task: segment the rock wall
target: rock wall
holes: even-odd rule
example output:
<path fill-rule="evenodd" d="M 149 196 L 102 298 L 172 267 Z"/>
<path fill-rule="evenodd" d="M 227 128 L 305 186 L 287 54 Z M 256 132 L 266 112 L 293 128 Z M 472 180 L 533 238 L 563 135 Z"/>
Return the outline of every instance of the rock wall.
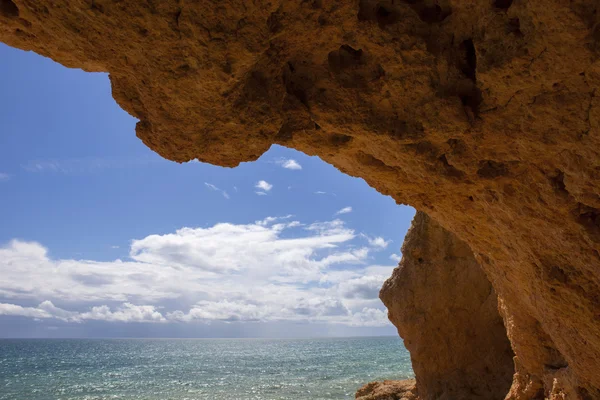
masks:
<path fill-rule="evenodd" d="M 0 0 L 0 42 L 45 55 L 67 66 L 110 73 L 114 99 L 140 121 L 135 131 L 141 140 L 164 157 L 179 162 L 195 159 L 229 167 L 258 158 L 273 142 L 318 156 L 348 174 L 361 177 L 377 190 L 426 213 L 469 245 L 502 301 L 503 314 L 519 368 L 510 393 L 513 398 L 541 392 L 600 399 L 600 109 L 596 91 L 600 84 L 598 5 L 596 0 L 203 0 L 193 1 L 173 0 L 116 1 L 104 0 Z"/>
<path fill-rule="evenodd" d="M 498 308 L 497 296 L 489 281 L 475 259 L 468 245 L 433 221 L 425 213 L 417 212 L 402 248 L 403 258 L 381 290 L 380 297 L 388 309 L 388 316 L 397 329 L 411 355 L 412 365 L 416 376 L 417 392 L 421 400 L 465 400 L 469 399 L 492 400 L 502 400 L 510 389 L 514 371 L 513 354 Z"/>

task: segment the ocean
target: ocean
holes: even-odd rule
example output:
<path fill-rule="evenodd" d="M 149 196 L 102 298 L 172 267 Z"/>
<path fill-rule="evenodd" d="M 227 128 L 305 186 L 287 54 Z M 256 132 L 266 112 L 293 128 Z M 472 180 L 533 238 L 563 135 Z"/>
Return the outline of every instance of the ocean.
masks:
<path fill-rule="evenodd" d="M 359 338 L 287 339 L 52 339 L 12 339 L 0 340 L 0 400 L 106 400 L 111 399 L 160 400 L 255 400 L 354 399 L 355 390 L 369 381 L 388 379 L 404 379 L 413 377 L 409 355 L 398 337 L 363 337 Z"/>

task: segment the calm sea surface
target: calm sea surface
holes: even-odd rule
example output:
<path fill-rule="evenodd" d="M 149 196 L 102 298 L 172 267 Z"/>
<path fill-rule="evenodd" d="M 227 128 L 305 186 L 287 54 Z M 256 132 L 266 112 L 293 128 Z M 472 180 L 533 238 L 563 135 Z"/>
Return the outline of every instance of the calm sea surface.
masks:
<path fill-rule="evenodd" d="M 122 399 L 165 399 L 180 400 L 209 399 L 213 400 L 278 399 L 353 399 L 356 389 L 369 381 L 387 379 L 401 379 L 413 377 L 408 354 L 397 337 L 375 337 L 369 338 L 294 339 L 150 339 L 92 340 L 0 340 L 0 400 L 27 400 L 66 399 L 79 400 Z"/>

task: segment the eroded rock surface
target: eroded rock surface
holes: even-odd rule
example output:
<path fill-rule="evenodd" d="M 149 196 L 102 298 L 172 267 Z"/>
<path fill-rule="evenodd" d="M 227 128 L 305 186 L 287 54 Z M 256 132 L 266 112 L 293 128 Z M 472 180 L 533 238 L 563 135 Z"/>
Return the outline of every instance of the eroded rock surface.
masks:
<path fill-rule="evenodd" d="M 546 394 L 561 390 L 583 398 L 600 398 L 600 108 L 596 94 L 600 81 L 598 3 L 594 0 L 283 0 L 119 1 L 97 0 L 0 0 L 0 42 L 45 55 L 67 66 L 109 72 L 115 100 L 138 119 L 137 136 L 164 157 L 181 162 L 195 159 L 229 167 L 258 158 L 273 142 L 318 156 L 348 174 L 362 177 L 377 190 L 426 213 L 470 245 L 502 301 L 509 337 L 518 358 L 519 372 L 510 392 L 516 397 L 537 386 Z"/>
<path fill-rule="evenodd" d="M 415 382 L 414 380 L 409 380 L 395 381 L 387 380 L 382 382 L 371 382 L 365 385 L 358 390 L 355 396 L 355 400 L 417 400 Z"/>
<path fill-rule="evenodd" d="M 388 309 L 388 316 L 397 329 L 411 355 L 412 365 L 416 376 L 417 388 L 420 400 L 465 400 L 469 399 L 492 400 L 503 400 L 510 387 L 514 371 L 513 354 L 498 308 L 497 296 L 485 274 L 475 259 L 468 245 L 433 221 L 425 213 L 417 212 L 402 248 L 403 257 L 399 265 L 383 286 L 379 296 Z"/>

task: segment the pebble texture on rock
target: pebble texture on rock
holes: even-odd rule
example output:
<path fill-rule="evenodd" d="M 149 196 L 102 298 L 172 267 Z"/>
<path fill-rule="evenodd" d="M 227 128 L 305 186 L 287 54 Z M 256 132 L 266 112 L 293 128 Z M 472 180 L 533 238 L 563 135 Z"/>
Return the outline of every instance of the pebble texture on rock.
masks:
<path fill-rule="evenodd" d="M 416 377 L 417 392 L 421 400 L 503 400 L 510 388 L 514 372 L 513 353 L 498 308 L 497 295 L 469 248 L 465 243 L 433 221 L 425 213 L 417 212 L 402 248 L 403 259 L 380 291 L 380 297 L 388 309 L 388 316 L 398 331 L 411 355 L 412 364 Z"/>
<path fill-rule="evenodd" d="M 164 157 L 180 162 L 196 159 L 227 167 L 256 159 L 275 142 L 320 157 L 349 175 L 362 177 L 378 191 L 426 213 L 470 246 L 501 300 L 501 307 L 518 366 L 510 397 L 563 393 L 583 399 L 600 399 L 600 109 L 595 95 L 600 82 L 600 30 L 597 0 L 200 0 L 196 1 L 170 0 L 119 1 L 99 0 L 0 0 L 0 41 L 14 47 L 34 51 L 70 67 L 109 72 L 115 100 L 139 121 L 136 130 L 139 139 Z"/>

